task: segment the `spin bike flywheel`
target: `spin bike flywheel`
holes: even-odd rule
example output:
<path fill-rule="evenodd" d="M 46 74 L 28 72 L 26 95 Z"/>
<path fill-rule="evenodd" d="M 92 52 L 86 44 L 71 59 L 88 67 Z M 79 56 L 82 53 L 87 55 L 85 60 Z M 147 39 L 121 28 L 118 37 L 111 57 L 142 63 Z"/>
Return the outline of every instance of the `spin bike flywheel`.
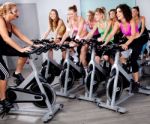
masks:
<path fill-rule="evenodd" d="M 67 90 L 69 90 L 73 87 L 74 83 L 74 76 L 72 71 L 70 69 L 69 72 L 67 82 L 68 83 L 67 86 Z M 65 85 L 65 79 L 67 70 L 64 70 L 61 74 L 60 79 L 60 83 L 62 88 L 63 87 L 64 89 Z"/>
<path fill-rule="evenodd" d="M 41 71 L 41 76 L 46 79 L 46 81 L 50 84 L 54 81 L 55 77 L 55 74 L 53 73 L 48 74 L 48 77 L 47 78 L 45 77 L 46 67 L 43 67 Z"/>
<path fill-rule="evenodd" d="M 44 89 L 49 101 L 51 105 L 54 105 L 56 101 L 56 95 L 54 91 L 50 86 L 49 84 L 43 83 L 42 84 Z M 34 105 L 41 108 L 47 108 L 47 106 L 45 100 L 41 101 L 39 101 L 33 102 Z M 38 83 L 33 83 L 30 88 L 31 91 L 37 93 L 41 93 L 41 91 L 38 85 L 36 84 Z"/>
<path fill-rule="evenodd" d="M 94 80 L 93 89 L 93 93 L 94 93 L 97 91 L 100 81 L 101 83 L 100 76 L 97 71 L 95 71 Z M 87 76 L 86 82 L 85 85 L 86 83 L 85 87 L 86 85 L 86 89 L 89 93 L 90 89 L 91 81 L 92 72 L 93 71 L 89 72 Z"/>
<path fill-rule="evenodd" d="M 111 102 L 113 93 L 114 86 L 114 82 L 115 76 L 113 76 L 109 81 L 108 79 L 107 87 L 107 91 L 106 89 L 107 95 L 107 97 Z M 123 81 L 121 76 L 119 76 L 118 79 L 118 81 L 116 89 L 116 98 L 115 99 L 116 101 L 119 100 L 120 97 L 123 91 Z"/>

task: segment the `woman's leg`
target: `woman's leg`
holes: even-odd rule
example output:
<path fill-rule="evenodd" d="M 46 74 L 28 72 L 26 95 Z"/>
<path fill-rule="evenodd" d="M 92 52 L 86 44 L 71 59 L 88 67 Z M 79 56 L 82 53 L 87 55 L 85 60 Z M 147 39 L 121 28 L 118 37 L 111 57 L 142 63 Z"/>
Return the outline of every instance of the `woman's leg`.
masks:
<path fill-rule="evenodd" d="M 83 45 L 85 46 L 82 46 L 80 53 L 80 62 L 82 63 L 83 67 L 87 68 L 88 62 L 87 64 L 87 60 L 86 56 L 87 58 L 88 45 Z"/>
<path fill-rule="evenodd" d="M 6 90 L 7 78 L 8 80 L 9 74 L 8 69 L 1 55 L 0 57 L 0 100 L 4 100 L 6 98 L 5 94 Z"/>
<path fill-rule="evenodd" d="M 6 92 L 7 84 L 7 80 L 9 76 L 8 68 L 7 67 L 4 61 L 3 60 L 2 56 L 0 56 L 0 104 L 2 104 L 3 108 L 12 108 L 13 107 L 11 103 L 6 99 Z"/>
<path fill-rule="evenodd" d="M 100 64 L 100 57 L 99 56 L 95 56 L 95 62 L 98 64 Z"/>
<path fill-rule="evenodd" d="M 17 74 L 21 73 L 25 64 L 27 60 L 27 58 L 25 57 L 19 57 L 17 61 L 17 64 L 15 74 Z"/>
<path fill-rule="evenodd" d="M 6 94 L 5 96 L 6 91 L 7 81 L 5 80 L 0 80 L 0 99 L 1 101 L 5 99 L 6 99 Z"/>
<path fill-rule="evenodd" d="M 48 54 L 50 59 L 54 60 L 53 59 L 53 51 L 54 50 L 50 49 Z"/>

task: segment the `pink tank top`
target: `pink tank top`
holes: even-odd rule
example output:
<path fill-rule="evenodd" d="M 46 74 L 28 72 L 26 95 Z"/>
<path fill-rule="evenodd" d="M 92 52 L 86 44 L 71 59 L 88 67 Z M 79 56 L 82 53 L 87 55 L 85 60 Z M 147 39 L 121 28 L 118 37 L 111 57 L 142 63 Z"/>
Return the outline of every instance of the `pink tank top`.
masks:
<path fill-rule="evenodd" d="M 129 22 L 126 30 L 125 28 L 124 28 L 122 23 L 120 23 L 120 28 L 122 33 L 126 36 L 131 36 L 131 26 Z M 138 26 L 136 24 L 136 32 L 140 32 L 138 30 Z"/>
<path fill-rule="evenodd" d="M 76 33 L 78 32 L 78 27 L 79 29 L 78 25 L 72 24 L 73 28 L 73 32 Z M 82 31 L 86 31 L 86 23 L 84 23 Z M 80 17 L 78 17 L 78 22 L 79 24 Z"/>

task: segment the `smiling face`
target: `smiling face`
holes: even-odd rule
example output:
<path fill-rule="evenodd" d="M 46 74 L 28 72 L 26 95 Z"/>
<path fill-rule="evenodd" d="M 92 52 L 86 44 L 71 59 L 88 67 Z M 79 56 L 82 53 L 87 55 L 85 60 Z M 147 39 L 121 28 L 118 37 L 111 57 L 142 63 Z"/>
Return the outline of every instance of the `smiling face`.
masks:
<path fill-rule="evenodd" d="M 2 15 L 7 17 L 9 20 L 9 21 L 14 20 L 19 17 L 19 12 L 15 3 L 9 2 L 7 2 L 3 4 L 3 8 Z"/>
<path fill-rule="evenodd" d="M 19 17 L 19 12 L 16 6 L 14 6 L 14 8 L 13 6 L 9 12 L 10 15 L 12 19 L 13 20 Z"/>
<path fill-rule="evenodd" d="M 68 10 L 68 16 L 69 20 L 74 20 L 77 15 L 77 13 L 76 12 L 72 10 Z"/>
<path fill-rule="evenodd" d="M 110 19 L 112 19 L 116 18 L 116 14 L 115 11 L 110 11 L 109 16 Z"/>
<path fill-rule="evenodd" d="M 92 16 L 93 17 L 91 13 L 88 12 L 87 15 L 87 20 L 92 20 Z"/>
<path fill-rule="evenodd" d="M 132 11 L 132 17 L 137 17 L 139 13 L 138 12 L 137 10 L 133 8 Z"/>
<path fill-rule="evenodd" d="M 124 16 L 122 10 L 119 8 L 117 8 L 117 16 L 118 20 L 122 21 L 120 20 L 124 19 Z"/>
<path fill-rule="evenodd" d="M 56 12 L 55 11 L 51 11 L 50 14 L 50 18 L 53 20 L 57 19 L 56 18 Z"/>
<path fill-rule="evenodd" d="M 94 17 L 97 22 L 101 20 L 102 18 L 103 20 L 103 14 L 98 12 L 95 12 L 95 13 Z"/>

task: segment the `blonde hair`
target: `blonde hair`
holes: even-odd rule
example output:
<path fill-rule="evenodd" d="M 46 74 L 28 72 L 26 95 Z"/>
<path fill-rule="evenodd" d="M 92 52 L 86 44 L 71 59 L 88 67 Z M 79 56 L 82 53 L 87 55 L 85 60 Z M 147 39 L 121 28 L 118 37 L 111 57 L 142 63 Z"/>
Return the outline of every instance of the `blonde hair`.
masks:
<path fill-rule="evenodd" d="M 0 6 L 0 16 L 2 16 L 6 14 L 8 12 L 14 7 L 16 7 L 16 4 L 12 2 L 7 2 L 3 4 Z"/>

